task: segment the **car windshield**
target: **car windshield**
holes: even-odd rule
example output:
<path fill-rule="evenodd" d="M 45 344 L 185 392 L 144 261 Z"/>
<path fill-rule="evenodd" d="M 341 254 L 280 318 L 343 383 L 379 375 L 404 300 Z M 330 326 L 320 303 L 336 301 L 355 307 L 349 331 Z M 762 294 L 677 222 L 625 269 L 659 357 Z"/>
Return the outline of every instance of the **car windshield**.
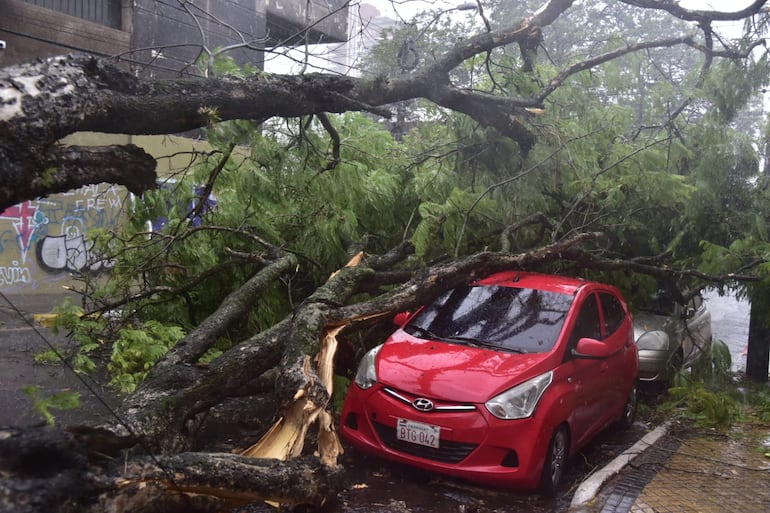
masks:
<path fill-rule="evenodd" d="M 549 351 L 555 344 L 574 298 L 569 294 L 501 286 L 461 286 L 445 293 L 425 308 L 406 326 L 405 330 L 414 336 L 492 348 L 513 352 L 532 353 Z"/>

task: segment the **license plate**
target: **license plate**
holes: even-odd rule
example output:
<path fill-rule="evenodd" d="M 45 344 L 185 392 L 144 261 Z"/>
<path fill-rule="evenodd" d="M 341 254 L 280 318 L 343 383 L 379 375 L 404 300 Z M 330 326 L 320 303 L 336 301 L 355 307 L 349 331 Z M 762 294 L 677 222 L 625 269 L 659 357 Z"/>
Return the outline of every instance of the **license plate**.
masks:
<path fill-rule="evenodd" d="M 406 441 L 412 443 L 426 446 L 434 448 L 439 448 L 440 432 L 441 427 L 415 421 L 399 418 L 397 421 L 396 432 L 398 440 Z"/>

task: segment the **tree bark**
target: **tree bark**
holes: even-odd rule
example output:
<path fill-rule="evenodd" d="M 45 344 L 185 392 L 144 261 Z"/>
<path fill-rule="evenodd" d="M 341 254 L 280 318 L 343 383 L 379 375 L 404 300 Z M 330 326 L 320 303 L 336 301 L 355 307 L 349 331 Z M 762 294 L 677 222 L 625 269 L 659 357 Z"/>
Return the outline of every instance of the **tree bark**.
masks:
<path fill-rule="evenodd" d="M 224 453 L 183 453 L 167 456 L 141 457 L 115 464 L 88 449 L 77 436 L 59 429 L 42 428 L 22 431 L 0 430 L 0 470 L 5 477 L 0 482 L 0 512 L 37 513 L 56 511 L 62 513 L 80 513 L 177 512 L 197 513 L 220 512 L 251 502 L 270 500 L 284 504 L 307 504 L 320 506 L 341 488 L 342 468 L 325 466 L 318 458 L 296 458 L 290 461 L 259 459 Z"/>
<path fill-rule="evenodd" d="M 754 290 L 750 297 L 750 315 L 746 372 L 748 378 L 756 382 L 767 383 L 769 377 L 768 370 L 770 363 L 770 326 L 767 321 L 767 308 L 770 304 L 769 298 L 770 294 L 767 290 Z"/>

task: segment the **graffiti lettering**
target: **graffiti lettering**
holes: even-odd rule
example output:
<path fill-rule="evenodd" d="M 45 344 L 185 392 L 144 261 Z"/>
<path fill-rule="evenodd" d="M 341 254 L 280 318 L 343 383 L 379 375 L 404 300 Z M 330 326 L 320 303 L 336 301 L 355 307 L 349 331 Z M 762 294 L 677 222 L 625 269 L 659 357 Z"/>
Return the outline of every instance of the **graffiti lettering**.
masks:
<path fill-rule="evenodd" d="M 46 224 L 48 220 L 39 210 L 38 205 L 32 201 L 26 201 L 17 205 L 8 208 L 0 214 L 0 219 L 10 219 L 16 231 L 18 244 L 21 251 L 21 258 L 22 264 L 26 262 L 26 256 L 28 251 L 32 244 L 36 239 L 36 232 L 39 226 Z"/>
<path fill-rule="evenodd" d="M 110 200 L 103 198 L 89 198 L 85 200 L 76 200 L 75 205 L 76 210 L 84 211 L 96 210 L 100 211 L 103 210 L 109 206 L 114 208 L 119 205 L 119 201 L 115 200 Z"/>
<path fill-rule="evenodd" d="M 19 262 L 14 260 L 11 266 L 0 266 L 0 286 L 15 285 L 26 284 L 31 282 L 31 274 L 28 267 L 19 266 Z"/>
<path fill-rule="evenodd" d="M 61 236 L 46 236 L 37 244 L 37 255 L 38 261 L 42 268 L 51 273 L 64 271 L 79 272 L 88 271 L 95 272 L 100 270 L 112 268 L 115 264 L 112 260 L 96 257 L 93 250 L 93 243 L 86 240 L 84 233 L 84 223 L 82 219 L 73 217 L 64 218 L 61 228 Z"/>
<path fill-rule="evenodd" d="M 120 222 L 126 192 L 121 187 L 95 184 L 64 193 L 32 201 L 26 201 L 0 212 L 0 290 L 10 287 L 27 291 L 59 291 L 63 280 L 69 280 L 69 273 L 98 272 L 113 268 L 116 263 L 97 252 L 88 236 L 94 229 L 115 228 Z"/>

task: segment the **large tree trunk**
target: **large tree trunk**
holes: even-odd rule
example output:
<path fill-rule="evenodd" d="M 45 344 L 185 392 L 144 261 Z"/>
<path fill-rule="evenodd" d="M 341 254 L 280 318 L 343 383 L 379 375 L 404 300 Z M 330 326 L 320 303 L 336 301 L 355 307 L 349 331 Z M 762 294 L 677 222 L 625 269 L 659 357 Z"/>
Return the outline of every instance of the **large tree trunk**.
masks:
<path fill-rule="evenodd" d="M 767 321 L 768 306 L 770 306 L 770 291 L 764 290 L 759 290 L 755 287 L 750 297 L 751 308 L 750 315 L 746 372 L 747 377 L 755 381 L 764 383 L 768 381 L 768 369 L 770 365 L 770 325 Z"/>
<path fill-rule="evenodd" d="M 105 433 L 73 434 L 59 429 L 42 428 L 24 431 L 0 430 L 0 472 L 4 477 L 0 484 L 0 512 L 25 513 L 29 512 L 96 513 L 163 512 L 167 513 L 220 512 L 251 502 L 269 500 L 284 504 L 302 504 L 321 505 L 339 490 L 342 474 L 341 467 L 327 467 L 316 458 L 297 458 L 286 462 L 219 453 L 183 453 L 167 456 L 145 456 L 126 461 L 111 461 L 94 452 L 96 437 L 101 436 L 102 450 L 109 435 Z"/>

